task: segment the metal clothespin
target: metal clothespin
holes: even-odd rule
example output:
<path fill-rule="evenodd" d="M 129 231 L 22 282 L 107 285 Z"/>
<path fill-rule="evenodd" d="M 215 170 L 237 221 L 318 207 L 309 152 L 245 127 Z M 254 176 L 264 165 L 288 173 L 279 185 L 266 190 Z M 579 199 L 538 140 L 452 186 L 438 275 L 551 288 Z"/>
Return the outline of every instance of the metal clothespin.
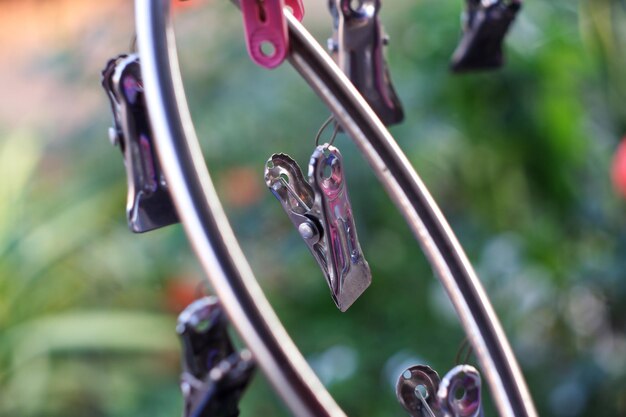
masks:
<path fill-rule="evenodd" d="M 279 201 L 304 240 L 325 275 L 334 302 L 341 311 L 346 311 L 371 283 L 371 271 L 360 247 L 356 230 L 344 175 L 341 155 L 337 148 L 326 144 L 317 146 L 309 161 L 308 182 L 304 177 L 297 163 L 286 154 L 275 154 L 267 161 L 265 169 L 265 180 L 268 187 Z"/>
<path fill-rule="evenodd" d="M 185 401 L 183 417 L 235 417 L 239 415 L 238 403 L 253 374 L 255 367 L 251 354 L 247 349 L 236 353 L 227 331 L 227 320 L 216 297 L 205 297 L 190 304 L 179 316 L 176 330 L 181 340 L 183 348 L 183 371 L 181 375 L 181 388 Z"/>
<path fill-rule="evenodd" d="M 250 57 L 256 64 L 269 69 L 274 68 L 281 64 L 287 56 L 289 44 L 287 24 L 284 14 L 284 7 L 289 6 L 295 18 L 301 21 L 304 14 L 304 8 L 302 0 L 239 0 L 243 18 L 247 49 Z"/>
<path fill-rule="evenodd" d="M 170 196 L 168 188 L 157 157 L 151 130 L 148 112 L 146 108 L 138 55 L 121 55 L 109 61 L 102 73 L 102 84 L 110 100 L 115 124 L 109 130 L 109 137 L 112 144 L 120 147 L 124 157 L 127 175 L 128 189 L 126 210 L 129 228 L 137 234 L 178 222 L 177 214 Z"/>
<path fill-rule="evenodd" d="M 385 125 L 391 125 L 401 122 L 404 117 L 403 108 L 393 86 L 384 54 L 384 48 L 388 40 L 379 18 L 379 13 L 381 6 L 381 0 L 361 0 L 358 8 L 352 8 L 350 0 L 329 0 L 329 8 L 334 21 L 334 34 L 328 42 L 329 50 L 339 66 L 376 113 Z"/>
<path fill-rule="evenodd" d="M 451 60 L 451 69 L 455 72 L 495 69 L 503 65 L 504 61 L 503 48 L 503 41 L 521 6 L 521 0 L 467 0 L 467 6 L 463 16 L 463 36 Z"/>
<path fill-rule="evenodd" d="M 412 417 L 483 417 L 483 411 L 481 401 L 481 381 L 479 372 L 473 367 L 469 365 L 458 365 L 451 370 L 440 380 L 438 375 L 431 367 L 424 365 L 415 365 L 407 369 L 401 374 L 396 387 L 396 394 L 399 402 Z"/>

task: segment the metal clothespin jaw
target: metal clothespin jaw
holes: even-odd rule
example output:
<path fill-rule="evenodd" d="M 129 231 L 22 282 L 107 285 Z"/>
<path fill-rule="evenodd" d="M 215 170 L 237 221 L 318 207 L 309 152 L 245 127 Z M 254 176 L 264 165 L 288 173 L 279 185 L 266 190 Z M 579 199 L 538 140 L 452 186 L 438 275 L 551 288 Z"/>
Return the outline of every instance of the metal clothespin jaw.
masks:
<path fill-rule="evenodd" d="M 227 331 L 227 320 L 216 297 L 205 297 L 190 304 L 178 317 L 177 332 L 183 345 L 183 371 L 181 377 L 181 388 L 185 401 L 183 417 L 235 417 L 239 415 L 238 403 L 253 374 L 255 368 L 253 359 L 248 349 L 236 353 Z"/>
<path fill-rule="evenodd" d="M 455 72 L 459 72 L 494 69 L 502 66 L 504 62 L 503 47 L 503 41 L 521 6 L 521 0 L 467 0 L 467 8 L 464 14 L 463 35 L 461 40 L 451 59 L 451 69 Z"/>
<path fill-rule="evenodd" d="M 278 200 L 305 242 L 325 275 L 334 302 L 341 311 L 346 311 L 371 283 L 371 271 L 360 247 L 344 175 L 341 155 L 337 148 L 327 145 L 317 146 L 311 157 L 309 164 L 308 181 L 304 177 L 297 163 L 286 154 L 275 154 L 267 161 L 265 171 L 265 180 L 268 187 Z"/>
<path fill-rule="evenodd" d="M 109 136 L 113 145 L 119 146 L 123 154 L 127 173 L 128 189 L 126 212 L 129 228 L 137 234 L 178 222 L 177 214 L 170 196 L 168 188 L 157 157 L 151 130 L 148 112 L 146 108 L 138 55 L 121 55 L 109 61 L 102 74 L 102 84 L 110 100 L 114 119 L 114 126 L 109 129 Z"/>
<path fill-rule="evenodd" d="M 481 401 L 481 381 L 479 372 L 473 367 L 469 365 L 458 365 L 451 370 L 440 380 L 438 375 L 431 367 L 424 365 L 415 365 L 407 369 L 401 374 L 396 387 L 396 394 L 399 402 L 412 417 L 483 417 L 483 411 Z"/>
<path fill-rule="evenodd" d="M 404 117 L 403 108 L 393 86 L 384 54 L 384 47 L 389 42 L 379 18 L 381 0 L 361 0 L 358 8 L 352 8 L 350 0 L 329 0 L 329 8 L 334 21 L 334 34 L 328 42 L 328 48 L 341 69 L 348 77 L 385 125 L 391 125 L 401 122 Z"/>

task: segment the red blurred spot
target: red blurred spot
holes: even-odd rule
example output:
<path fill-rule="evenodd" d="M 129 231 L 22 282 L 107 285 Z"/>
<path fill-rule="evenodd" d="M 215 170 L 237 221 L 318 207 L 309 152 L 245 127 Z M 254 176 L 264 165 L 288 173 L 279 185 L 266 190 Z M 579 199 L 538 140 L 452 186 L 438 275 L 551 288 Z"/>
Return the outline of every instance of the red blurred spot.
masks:
<path fill-rule="evenodd" d="M 172 5 L 173 9 L 177 9 L 186 8 L 197 6 L 199 5 L 199 1 L 195 0 L 172 0 Z"/>
<path fill-rule="evenodd" d="M 179 313 L 189 304 L 203 295 L 202 281 L 192 278 L 194 277 L 179 276 L 168 282 L 165 289 L 166 301 L 166 309 L 175 313 Z"/>
<path fill-rule="evenodd" d="M 624 197 L 626 197 L 626 136 L 620 144 L 617 149 L 614 156 L 612 167 L 612 178 L 613 184 L 616 190 Z"/>

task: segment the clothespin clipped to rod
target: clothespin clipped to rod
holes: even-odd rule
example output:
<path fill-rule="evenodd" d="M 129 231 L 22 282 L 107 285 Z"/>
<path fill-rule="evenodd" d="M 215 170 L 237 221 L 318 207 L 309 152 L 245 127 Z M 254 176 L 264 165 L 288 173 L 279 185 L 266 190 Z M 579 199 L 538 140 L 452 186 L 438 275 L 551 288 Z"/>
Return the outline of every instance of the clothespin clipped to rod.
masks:
<path fill-rule="evenodd" d="M 327 144 L 317 146 L 311 157 L 309 164 L 308 181 L 304 177 L 297 163 L 286 154 L 273 154 L 267 162 L 265 170 L 265 180 L 268 187 L 278 200 L 310 250 L 323 272 L 330 288 L 333 301 L 342 312 L 346 311 L 371 283 L 371 271 L 360 247 L 343 172 L 341 153 L 336 148 Z"/>
<path fill-rule="evenodd" d="M 334 34 L 328 42 L 328 49 L 342 70 L 373 109 L 385 125 L 397 124 L 403 120 L 404 114 L 402 106 L 393 86 L 384 54 L 384 49 L 388 42 L 388 38 L 381 23 L 379 16 L 381 5 L 381 0 L 361 0 L 358 7 L 353 8 L 351 0 L 329 0 L 329 8 L 333 18 Z"/>
<path fill-rule="evenodd" d="M 245 349 L 240 352 L 236 352 L 227 330 L 227 320 L 217 298 L 212 296 L 202 298 L 191 303 L 179 316 L 176 330 L 181 340 L 183 349 L 183 371 L 181 375 L 181 388 L 184 399 L 183 417 L 237 417 L 239 413 L 238 404 L 253 375 L 255 368 L 254 362 L 249 351 Z"/>
<path fill-rule="evenodd" d="M 503 42 L 509 29 L 521 7 L 521 0 L 466 0 L 466 10 L 463 16 L 463 35 L 460 42 L 453 55 L 450 66 L 453 72 L 463 72 L 494 69 L 501 67 L 504 63 Z"/>
<path fill-rule="evenodd" d="M 284 16 L 284 9 L 286 5 L 297 19 L 301 21 L 304 15 L 304 8 L 302 0 L 239 0 L 240 6 L 242 11 L 247 50 L 252 60 L 258 65 L 269 69 L 274 68 L 281 64 L 286 58 L 289 48 L 287 22 Z"/>
<path fill-rule="evenodd" d="M 102 84 L 110 100 L 115 124 L 109 130 L 109 139 L 114 146 L 119 146 L 123 154 L 126 168 L 128 186 L 127 203 L 127 219 L 129 228 L 137 234 L 179 222 L 178 217 L 168 189 L 167 184 L 159 163 L 155 148 L 143 91 L 139 59 L 136 54 L 121 55 L 109 61 L 102 73 Z"/>

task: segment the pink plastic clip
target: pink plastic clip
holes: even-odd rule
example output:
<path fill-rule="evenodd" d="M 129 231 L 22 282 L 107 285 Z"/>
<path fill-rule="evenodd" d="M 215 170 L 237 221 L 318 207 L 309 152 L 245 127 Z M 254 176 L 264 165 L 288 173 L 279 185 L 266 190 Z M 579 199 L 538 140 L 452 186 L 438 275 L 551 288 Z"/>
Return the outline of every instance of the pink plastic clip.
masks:
<path fill-rule="evenodd" d="M 294 16 L 298 21 L 302 21 L 302 20 L 304 16 L 304 6 L 302 0 L 285 0 L 285 5 L 290 8 L 292 13 Z"/>
<path fill-rule="evenodd" d="M 274 68 L 281 64 L 286 57 L 288 49 L 288 36 L 286 19 L 283 14 L 283 9 L 286 1 L 288 6 L 292 9 L 294 16 L 300 21 L 303 16 L 303 9 L 302 0 L 241 0 L 240 4 L 243 15 L 247 49 L 252 60 L 257 64 L 269 69 Z"/>

